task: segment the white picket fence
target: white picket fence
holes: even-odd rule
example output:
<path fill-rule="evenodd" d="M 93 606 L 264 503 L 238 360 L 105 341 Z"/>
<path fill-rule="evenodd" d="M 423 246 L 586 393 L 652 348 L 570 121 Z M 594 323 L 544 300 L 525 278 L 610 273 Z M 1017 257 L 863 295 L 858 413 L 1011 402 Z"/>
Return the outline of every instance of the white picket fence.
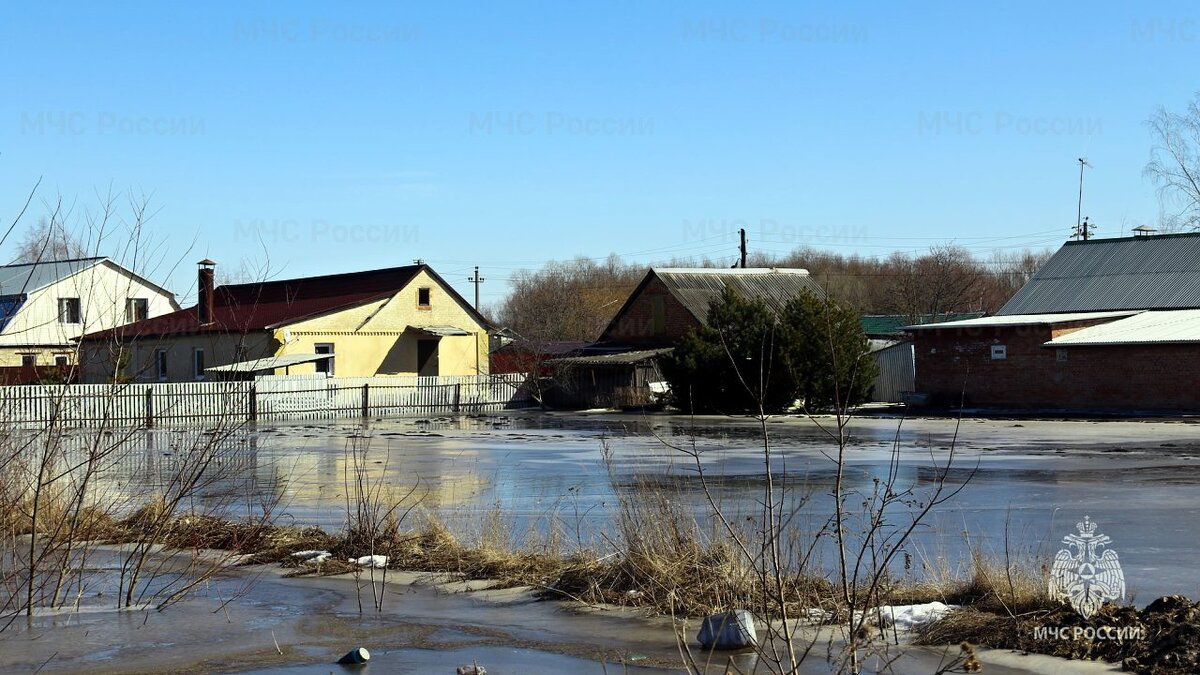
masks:
<path fill-rule="evenodd" d="M 63 427 L 139 427 L 174 426 L 217 421 L 308 420 L 365 417 L 392 417 L 484 412 L 525 407 L 531 404 L 519 373 L 493 376 L 401 377 L 266 377 L 251 381 L 224 382 L 33 385 L 0 387 L 0 420 L 11 426 L 35 427 L 53 424 Z"/>

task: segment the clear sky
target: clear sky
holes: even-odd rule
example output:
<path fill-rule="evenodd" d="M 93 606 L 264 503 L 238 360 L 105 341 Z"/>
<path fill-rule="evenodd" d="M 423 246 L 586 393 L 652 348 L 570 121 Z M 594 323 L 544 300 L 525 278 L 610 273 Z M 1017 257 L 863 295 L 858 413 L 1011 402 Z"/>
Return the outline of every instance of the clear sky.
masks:
<path fill-rule="evenodd" d="M 1083 212 L 1098 224 L 1097 236 L 1118 236 L 1159 216 L 1155 189 L 1142 175 L 1153 142 L 1144 123 L 1158 105 L 1180 111 L 1200 85 L 1200 6 L 1184 2 L 1135 7 L 1127 3 L 689 3 L 385 3 L 344 7 L 329 3 L 4 3 L 0 11 L 0 215 L 10 222 L 39 176 L 43 182 L 29 217 L 36 219 L 59 194 L 82 210 L 95 207 L 97 191 L 149 195 L 165 282 L 185 300 L 194 293 L 194 261 L 209 256 L 225 267 L 270 258 L 270 274 L 285 277 L 393 266 L 423 258 L 470 298 L 469 270 L 481 266 L 484 302 L 501 299 L 512 271 L 551 259 L 620 253 L 642 262 L 692 254 L 734 260 L 738 226 L 748 228 L 751 250 L 782 252 L 803 244 L 872 256 L 952 241 L 977 249 L 1058 246 L 1076 221 L 1077 157 L 1089 158 Z"/>

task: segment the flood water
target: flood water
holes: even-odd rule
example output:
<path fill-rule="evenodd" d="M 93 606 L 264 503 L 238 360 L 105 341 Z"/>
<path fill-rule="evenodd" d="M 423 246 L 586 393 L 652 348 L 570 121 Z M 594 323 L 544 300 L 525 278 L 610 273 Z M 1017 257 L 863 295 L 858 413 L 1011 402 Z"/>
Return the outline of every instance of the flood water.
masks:
<path fill-rule="evenodd" d="M 356 480 L 390 499 L 410 494 L 421 512 L 434 512 L 465 535 L 492 516 L 508 521 L 515 544 L 557 526 L 562 547 L 610 548 L 618 492 L 646 487 L 701 523 L 712 522 L 703 484 L 728 517 L 756 519 L 764 481 L 762 430 L 754 423 L 730 418 L 518 413 L 477 417 L 263 425 L 231 435 L 212 464 L 215 480 L 198 493 L 191 507 L 231 515 L 268 508 L 279 523 L 341 528 Z M 162 613 L 113 611 L 103 586 L 80 613 L 46 614 L 0 635 L 0 670 L 151 672 L 179 669 L 273 673 L 328 673 L 331 661 L 354 645 L 370 646 L 376 672 L 447 672 L 476 658 L 492 672 L 668 672 L 679 668 L 670 620 L 611 615 L 576 616 L 557 603 L 533 603 L 524 594 L 489 602 L 412 587 L 395 587 L 385 615 L 359 614 L 353 582 L 345 579 L 277 579 L 279 571 L 257 569 L 215 578 L 188 600 Z M 1200 550 L 1200 427 L 1190 421 L 1035 421 L 860 418 L 851 422 L 845 473 L 848 491 L 868 494 L 894 471 L 894 486 L 913 489 L 913 503 L 890 511 L 889 527 L 904 527 L 946 470 L 947 485 L 963 491 L 932 510 L 904 549 L 914 576 L 941 567 L 960 570 L 974 548 L 999 559 L 1049 561 L 1085 515 L 1097 523 L 1121 559 L 1129 592 L 1140 605 L 1166 593 L 1199 594 L 1193 561 Z M 788 505 L 802 505 L 788 527 L 805 539 L 831 514 L 837 444 L 809 419 L 781 418 L 767 423 L 775 483 L 788 486 Z M 170 480 L 204 430 L 139 431 L 102 473 L 97 485 L 131 510 Z M 913 668 L 896 667 L 893 672 L 930 672 L 930 652 L 912 650 Z M 1043 666 L 1027 664 L 988 672 L 1040 672 Z M 824 659 L 815 659 L 803 672 L 831 672 Z M 65 443 L 85 444 L 96 437 L 75 431 Z M 853 512 L 862 498 L 852 496 L 846 503 Z"/>
<path fill-rule="evenodd" d="M 764 478 L 761 430 L 756 423 L 722 418 L 690 419 L 666 416 L 514 413 L 481 417 L 262 425 L 236 438 L 237 458 L 213 490 L 242 510 L 273 503 L 279 522 L 337 528 L 343 525 L 358 466 L 367 486 L 393 497 L 408 495 L 466 533 L 493 512 L 508 520 L 517 543 L 531 531 L 558 526 L 566 544 L 603 546 L 616 510 L 614 486 L 650 485 L 705 523 L 711 514 L 694 460 L 685 450 L 695 450 L 712 494 L 729 514 L 757 518 Z M 946 485 L 964 488 L 958 495 L 933 509 L 905 547 L 913 573 L 931 569 L 961 570 L 972 548 L 999 559 L 1049 561 L 1085 516 L 1096 522 L 1120 557 L 1129 591 L 1141 603 L 1172 592 L 1196 596 L 1200 588 L 1194 565 L 1200 546 L 1200 426 L 1184 421 L 1019 421 L 981 420 L 858 418 L 851 423 L 846 472 L 847 490 L 867 494 L 888 475 L 893 448 L 899 456 L 895 485 L 914 488 L 914 507 L 894 506 L 888 513 L 891 526 L 906 526 L 950 461 Z M 782 418 L 768 423 L 776 483 L 788 485 L 788 505 L 809 500 L 792 521 L 802 539 L 819 529 L 831 513 L 836 447 L 824 430 L 806 419 Z M 180 432 L 156 431 L 134 440 L 138 446 L 115 476 L 122 491 L 147 495 L 178 456 Z M 854 512 L 863 499 L 851 497 L 847 507 Z M 831 555 L 818 556 L 828 568 Z"/>

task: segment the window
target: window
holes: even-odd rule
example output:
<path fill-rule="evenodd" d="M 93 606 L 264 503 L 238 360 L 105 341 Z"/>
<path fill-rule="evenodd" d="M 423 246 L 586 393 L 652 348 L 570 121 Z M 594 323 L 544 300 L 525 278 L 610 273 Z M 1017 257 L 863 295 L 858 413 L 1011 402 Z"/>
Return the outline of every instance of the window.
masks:
<path fill-rule="evenodd" d="M 155 353 L 155 370 L 158 381 L 165 381 L 168 379 L 167 360 L 167 349 L 158 349 Z"/>
<path fill-rule="evenodd" d="M 204 350 L 201 348 L 193 348 L 193 354 L 194 378 L 197 380 L 202 380 L 205 378 L 204 367 Z"/>
<path fill-rule="evenodd" d="M 324 373 L 330 376 L 334 376 L 334 357 L 329 358 L 315 361 L 316 373 Z M 319 343 L 314 346 L 315 353 L 320 354 L 334 354 L 334 343 Z"/>
<path fill-rule="evenodd" d="M 126 322 L 142 321 L 149 318 L 148 311 L 148 299 L 142 298 L 128 298 L 126 306 Z"/>
<path fill-rule="evenodd" d="M 55 365 L 58 369 L 63 370 L 67 369 L 69 366 L 69 358 L 64 355 L 55 355 Z"/>
<path fill-rule="evenodd" d="M 1063 348 L 1056 349 L 1056 360 L 1059 362 L 1068 362 L 1068 350 Z"/>
<path fill-rule="evenodd" d="M 81 309 L 80 298 L 59 298 L 59 322 L 65 324 L 76 324 L 81 323 Z"/>
<path fill-rule="evenodd" d="M 31 368 L 36 367 L 37 359 L 37 354 L 21 354 L 21 366 L 24 368 Z"/>
<path fill-rule="evenodd" d="M 419 308 L 426 309 L 430 308 L 431 304 L 430 300 L 431 296 L 431 289 L 427 287 L 418 289 L 418 301 L 417 303 Z"/>

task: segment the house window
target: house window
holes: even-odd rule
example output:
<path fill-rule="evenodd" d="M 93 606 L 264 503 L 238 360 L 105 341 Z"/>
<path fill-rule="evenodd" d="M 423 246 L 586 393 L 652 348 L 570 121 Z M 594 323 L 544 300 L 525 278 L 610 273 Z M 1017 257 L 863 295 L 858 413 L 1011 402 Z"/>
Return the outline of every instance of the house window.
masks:
<path fill-rule="evenodd" d="M 148 299 L 144 298 L 128 298 L 126 306 L 126 322 L 142 321 L 149 318 L 148 311 Z"/>
<path fill-rule="evenodd" d="M 76 297 L 74 298 L 59 298 L 59 322 L 65 324 L 76 324 L 81 323 L 81 308 L 80 299 Z"/>
<path fill-rule="evenodd" d="M 156 376 L 159 381 L 165 381 L 168 379 L 167 360 L 167 349 L 158 349 L 155 353 L 155 368 Z"/>
<path fill-rule="evenodd" d="M 204 356 L 204 350 L 201 348 L 193 348 L 193 354 L 194 378 L 197 380 L 201 380 L 205 379 L 204 366 L 205 361 Z"/>
<path fill-rule="evenodd" d="M 429 309 L 431 305 L 430 299 L 431 289 L 427 287 L 418 289 L 418 307 L 422 309 Z"/>
<path fill-rule="evenodd" d="M 67 369 L 69 366 L 69 358 L 64 355 L 55 355 L 55 366 L 59 369 Z"/>
<path fill-rule="evenodd" d="M 1064 348 L 1060 348 L 1056 350 L 1056 360 L 1059 362 L 1068 362 L 1068 350 Z"/>
<path fill-rule="evenodd" d="M 24 368 L 31 368 L 36 367 L 37 359 L 37 354 L 21 354 L 21 366 Z"/>
<path fill-rule="evenodd" d="M 334 357 L 329 358 L 315 361 L 316 373 L 324 373 L 330 376 L 334 376 Z M 334 343 L 319 343 L 314 346 L 314 350 L 316 354 L 334 354 Z"/>
<path fill-rule="evenodd" d="M 991 360 L 1007 360 L 1007 352 L 1006 345 L 991 345 Z"/>

